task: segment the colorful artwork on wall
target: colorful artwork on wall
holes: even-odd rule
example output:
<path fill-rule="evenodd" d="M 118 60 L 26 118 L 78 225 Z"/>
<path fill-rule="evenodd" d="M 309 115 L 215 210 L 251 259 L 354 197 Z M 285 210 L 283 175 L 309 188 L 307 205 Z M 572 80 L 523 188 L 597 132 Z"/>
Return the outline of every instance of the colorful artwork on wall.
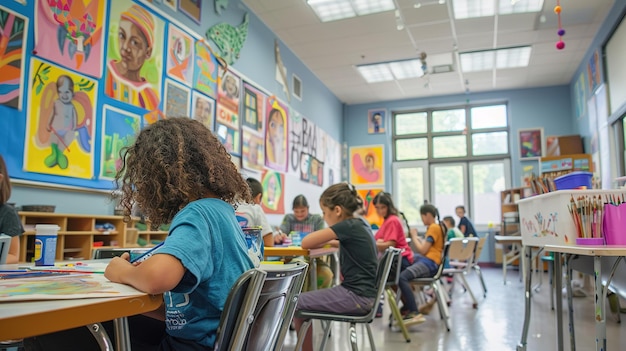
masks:
<path fill-rule="evenodd" d="M 93 143 L 95 124 L 95 110 L 97 95 L 97 81 L 32 57 L 30 68 L 30 78 L 29 91 L 30 101 L 28 105 L 25 149 L 24 156 L 24 170 L 32 172 L 78 178 L 93 179 L 94 152 Z"/>
<path fill-rule="evenodd" d="M 288 107 L 277 99 L 274 95 L 267 99 L 265 116 L 266 120 L 265 145 L 265 165 L 269 168 L 286 173 L 288 164 L 287 151 L 287 143 L 288 139 L 287 134 L 288 129 L 287 122 L 289 119 Z"/>
<path fill-rule="evenodd" d="M 239 26 L 235 27 L 225 22 L 217 24 L 209 28 L 206 33 L 206 37 L 214 42 L 217 47 L 218 55 L 230 65 L 232 65 L 239 58 L 240 52 L 244 44 L 247 37 L 249 20 L 249 14 L 245 13 L 243 22 Z"/>
<path fill-rule="evenodd" d="M 242 131 L 242 138 L 243 142 L 242 155 L 243 168 L 256 171 L 262 171 L 264 167 L 264 141 L 262 136 L 252 131 L 245 126 Z"/>
<path fill-rule="evenodd" d="M 385 134 L 386 111 L 385 109 L 373 109 L 368 111 L 368 134 Z"/>
<path fill-rule="evenodd" d="M 193 88 L 215 99 L 217 95 L 218 66 L 218 62 L 215 56 L 205 42 L 201 41 L 196 41 L 195 46 L 195 54 L 193 74 Z"/>
<path fill-rule="evenodd" d="M 109 179 L 114 179 L 117 173 L 121 167 L 122 161 L 120 157 L 120 152 L 123 148 L 132 144 L 140 129 L 140 116 L 128 112 L 124 110 L 107 105 L 103 105 L 102 139 L 101 154 L 100 178 Z"/>
<path fill-rule="evenodd" d="M 364 204 L 365 212 L 364 217 L 370 224 L 374 229 L 380 228 L 385 218 L 379 217 L 377 213 L 374 205 L 372 201 L 377 194 L 385 190 L 381 188 L 373 188 L 371 189 L 357 189 L 357 193 L 362 199 Z"/>
<path fill-rule="evenodd" d="M 519 155 L 520 159 L 536 158 L 544 156 L 544 151 L 543 128 L 532 128 L 530 129 L 522 129 L 518 130 L 519 148 Z"/>
<path fill-rule="evenodd" d="M 35 49 L 36 55 L 49 60 L 65 67 L 99 79 L 102 75 L 102 68 L 104 45 L 104 26 L 107 1 L 91 0 L 74 1 L 70 0 L 35 0 Z"/>
<path fill-rule="evenodd" d="M 178 9 L 185 14 L 196 23 L 201 23 L 201 8 L 202 0 L 175 0 L 178 1 Z M 169 0 L 163 0 L 167 2 Z"/>
<path fill-rule="evenodd" d="M 239 77 L 230 71 L 223 72 L 220 68 L 220 75 L 218 78 L 218 88 L 216 121 L 229 127 L 235 129 L 239 129 L 239 105 L 240 99 L 241 81 Z"/>
<path fill-rule="evenodd" d="M 350 183 L 351 183 L 357 186 L 362 185 L 372 185 L 383 186 L 385 185 L 384 162 L 384 145 L 371 145 L 367 146 L 350 147 Z"/>
<path fill-rule="evenodd" d="M 170 23 L 168 33 L 167 66 L 167 74 L 172 78 L 188 86 L 192 86 L 194 63 L 193 65 L 195 41 L 191 36 Z"/>
<path fill-rule="evenodd" d="M 285 187 L 284 180 L 284 174 L 270 170 L 265 170 L 262 176 L 263 194 L 261 205 L 265 214 L 285 214 L 284 199 L 284 191 Z"/>
<path fill-rule="evenodd" d="M 228 152 L 235 155 L 239 156 L 241 153 L 241 138 L 239 129 L 235 129 L 219 123 L 216 123 L 216 133 L 220 141 L 225 147 Z"/>
<path fill-rule="evenodd" d="M 265 103 L 268 97 L 253 86 L 244 82 L 243 87 L 243 101 L 244 99 L 243 108 L 243 117 L 242 124 L 258 133 L 263 133 L 264 119 Z"/>
<path fill-rule="evenodd" d="M 166 79 L 165 84 L 165 94 L 164 107 L 163 109 L 167 118 L 180 117 L 190 117 L 190 105 L 191 93 L 190 89 L 170 79 Z"/>
<path fill-rule="evenodd" d="M 163 61 L 164 23 L 142 6 L 121 0 L 111 0 L 111 4 L 107 58 L 107 72 L 105 86 L 105 94 L 120 101 L 152 111 L 158 108 L 160 103 Z"/>
<path fill-rule="evenodd" d="M 28 18 L 24 17 L 5 8 L 0 5 L 0 104 L 21 110 L 22 104 L 23 77 L 25 70 L 25 53 L 28 34 Z"/>
<path fill-rule="evenodd" d="M 215 101 L 212 99 L 200 93 L 193 91 L 192 96 L 192 112 L 191 114 L 192 118 L 199 121 L 203 124 L 209 129 L 213 131 L 214 127 Z"/>

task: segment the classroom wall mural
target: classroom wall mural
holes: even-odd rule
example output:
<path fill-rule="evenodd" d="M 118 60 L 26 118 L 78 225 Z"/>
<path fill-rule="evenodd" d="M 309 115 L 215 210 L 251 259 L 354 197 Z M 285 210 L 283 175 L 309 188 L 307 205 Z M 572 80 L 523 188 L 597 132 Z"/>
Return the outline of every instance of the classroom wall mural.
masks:
<path fill-rule="evenodd" d="M 32 0 L 36 2 L 35 9 L 35 47 L 36 55 L 73 70 L 79 71 L 84 74 L 98 78 L 102 77 L 102 62 L 104 43 L 103 34 L 107 34 L 103 31 L 107 2 L 98 0 L 84 0 L 80 1 L 64 0 Z"/>
<path fill-rule="evenodd" d="M 3 105 L 21 110 L 22 102 L 22 94 L 20 94 L 23 88 L 23 77 L 25 70 L 25 61 L 24 56 L 28 34 L 28 18 L 20 15 L 6 8 L 0 6 L 0 105 Z"/>
<path fill-rule="evenodd" d="M 121 0 L 111 0 L 110 20 L 108 37 L 109 43 L 106 62 L 107 72 L 105 86 L 105 94 L 117 100 L 149 110 L 153 110 L 159 107 L 161 96 L 163 57 L 163 41 L 159 38 L 164 38 L 164 22 L 156 17 L 141 5 Z"/>
<path fill-rule="evenodd" d="M 265 165 L 270 168 L 282 172 L 286 172 L 288 163 L 287 152 L 287 143 L 288 139 L 287 134 L 288 129 L 287 122 L 289 119 L 288 108 L 285 104 L 280 102 L 275 96 L 268 97 L 265 109 L 266 128 L 265 137 Z"/>
<path fill-rule="evenodd" d="M 284 183 L 285 179 L 282 173 L 270 170 L 265 170 L 263 173 L 261 182 L 263 186 L 263 195 L 261 203 L 263 211 L 267 214 L 285 214 L 284 199 Z"/>
<path fill-rule="evenodd" d="M 350 182 L 356 186 L 365 185 L 372 185 L 383 186 L 385 185 L 383 165 L 384 165 L 384 145 L 371 145 L 367 146 L 350 147 L 349 157 L 350 163 Z"/>
<path fill-rule="evenodd" d="M 95 110 L 97 95 L 97 82 L 85 76 L 80 75 L 58 66 L 51 64 L 32 57 L 30 70 L 31 74 L 29 87 L 30 101 L 28 105 L 24 167 L 26 171 L 71 177 L 91 179 L 93 175 L 93 168 L 94 156 L 93 141 L 95 122 Z"/>
<path fill-rule="evenodd" d="M 122 163 L 120 152 L 124 147 L 129 146 L 134 142 L 136 136 L 140 129 L 140 116 L 108 105 L 104 105 L 102 113 L 103 118 L 102 129 L 101 163 L 100 170 L 100 178 L 107 179 L 114 179 L 117 172 L 121 167 Z"/>
<path fill-rule="evenodd" d="M 194 0 L 32 0 L 21 6 L 3 3 L 0 7 L 0 111 L 7 114 L 20 136 L 0 145 L 16 178 L 96 189 L 111 189 L 114 185 L 111 181 L 121 167 L 120 150 L 132 143 L 141 129 L 161 119 L 173 117 L 189 117 L 197 120 L 213 131 L 229 152 L 235 165 L 260 177 L 266 190 L 263 207 L 270 213 L 284 214 L 285 172 L 292 172 L 301 181 L 319 186 L 328 186 L 339 180 L 341 168 L 340 145 L 314 124 L 267 90 L 244 77 L 226 63 L 237 61 L 247 36 L 249 17 L 241 8 L 231 10 L 241 13 L 242 23 L 235 25 L 224 23 L 198 25 L 204 4 Z M 23 152 L 4 152 L 17 141 L 23 144 Z M 226 11 L 228 1 L 219 0 L 214 5 Z M 298 122 L 292 132 L 290 116 L 298 117 Z M 30 15 L 36 22 L 29 33 Z M 290 140 L 294 136 L 293 162 Z M 18 111 L 24 103 L 28 107 L 22 112 Z"/>
<path fill-rule="evenodd" d="M 191 36 L 172 24 L 170 24 L 168 30 L 167 53 L 167 74 L 172 78 L 188 86 L 192 86 L 194 63 L 193 65 L 194 55 L 195 41 Z"/>

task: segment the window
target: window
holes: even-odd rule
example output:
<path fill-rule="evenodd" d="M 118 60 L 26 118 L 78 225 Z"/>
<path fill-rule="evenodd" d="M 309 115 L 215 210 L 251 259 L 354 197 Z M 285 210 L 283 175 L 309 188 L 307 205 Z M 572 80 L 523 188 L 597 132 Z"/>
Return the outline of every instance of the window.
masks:
<path fill-rule="evenodd" d="M 502 103 L 489 105 L 473 105 L 392 113 L 393 133 L 393 192 L 399 209 L 404 212 L 412 225 L 421 224 L 419 208 L 425 201 L 433 204 L 438 207 L 441 217 L 449 215 L 455 216 L 455 207 L 463 204 L 468 211 L 469 216 L 476 224 L 483 225 L 500 222 L 500 192 L 511 186 L 511 177 L 507 104 Z"/>

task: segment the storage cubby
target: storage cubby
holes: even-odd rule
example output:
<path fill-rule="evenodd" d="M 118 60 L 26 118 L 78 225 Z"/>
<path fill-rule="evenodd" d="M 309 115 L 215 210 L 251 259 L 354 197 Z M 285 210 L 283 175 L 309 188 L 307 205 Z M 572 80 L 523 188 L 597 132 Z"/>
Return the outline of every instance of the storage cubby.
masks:
<path fill-rule="evenodd" d="M 121 216 L 93 215 L 63 214 L 35 212 L 19 212 L 19 216 L 25 229 L 25 233 L 20 237 L 20 251 L 19 258 L 20 262 L 28 262 L 32 261 L 34 254 L 35 225 L 40 224 L 57 224 L 60 228 L 58 234 L 56 254 L 56 260 L 71 259 L 90 259 L 95 248 L 120 248 L 126 245 L 126 224 Z M 106 223 L 111 224 L 105 229 L 99 226 Z M 94 246 L 94 242 L 102 242 L 101 246 Z"/>

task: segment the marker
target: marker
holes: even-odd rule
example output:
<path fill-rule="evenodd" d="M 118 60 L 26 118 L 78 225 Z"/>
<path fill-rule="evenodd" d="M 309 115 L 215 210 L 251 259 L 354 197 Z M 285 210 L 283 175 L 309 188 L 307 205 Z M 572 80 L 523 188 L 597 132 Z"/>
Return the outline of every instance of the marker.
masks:
<path fill-rule="evenodd" d="M 8 274 L 2 275 L 0 276 L 0 280 L 12 279 L 25 278 L 33 278 L 49 276 L 60 276 L 69 275 L 69 273 L 65 272 L 62 273 L 60 272 L 38 271 L 34 272 L 30 272 L 15 274 Z"/>
<path fill-rule="evenodd" d="M 142 262 L 149 258 L 150 257 L 162 246 L 164 242 L 161 242 L 148 251 L 144 253 L 138 257 L 130 261 L 132 263 L 138 262 Z"/>

